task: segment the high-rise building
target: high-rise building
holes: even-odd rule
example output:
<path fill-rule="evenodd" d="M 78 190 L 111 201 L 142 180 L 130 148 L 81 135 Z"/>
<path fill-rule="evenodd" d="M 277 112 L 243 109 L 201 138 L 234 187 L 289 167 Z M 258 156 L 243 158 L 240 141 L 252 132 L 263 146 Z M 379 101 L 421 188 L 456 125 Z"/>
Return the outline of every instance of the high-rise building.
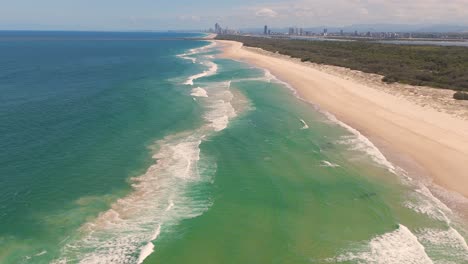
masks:
<path fill-rule="evenodd" d="M 215 25 L 215 33 L 220 34 L 222 34 L 222 30 L 221 26 L 217 23 Z"/>
<path fill-rule="evenodd" d="M 323 31 L 323 35 L 326 36 L 328 35 L 328 30 L 326 27 Z"/>
<path fill-rule="evenodd" d="M 268 33 L 268 27 L 266 24 L 264 27 L 264 35 L 267 35 Z"/>
<path fill-rule="evenodd" d="M 343 29 L 340 30 L 340 35 L 343 36 L 344 34 Z"/>
<path fill-rule="evenodd" d="M 294 35 L 294 29 L 295 28 L 291 27 L 290 26 L 288 34 L 290 35 Z"/>
<path fill-rule="evenodd" d="M 299 31 L 299 35 L 302 36 L 303 34 L 303 28 L 300 28 Z"/>

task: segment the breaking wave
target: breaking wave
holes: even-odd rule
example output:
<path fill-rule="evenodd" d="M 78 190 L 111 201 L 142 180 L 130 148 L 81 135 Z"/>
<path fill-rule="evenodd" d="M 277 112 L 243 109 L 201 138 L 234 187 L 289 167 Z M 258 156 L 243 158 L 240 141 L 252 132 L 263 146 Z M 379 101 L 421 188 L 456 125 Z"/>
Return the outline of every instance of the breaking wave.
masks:
<path fill-rule="evenodd" d="M 325 167 L 335 168 L 340 167 L 340 165 L 324 160 L 322 161 L 322 165 L 320 166 Z"/>
<path fill-rule="evenodd" d="M 177 57 L 184 59 L 189 60 L 193 63 L 195 63 L 197 62 L 197 58 L 192 56 L 202 53 L 215 47 L 216 46 L 216 42 L 211 41 L 209 45 L 206 45 L 202 47 L 189 50 L 187 53 L 185 53 L 177 55 Z M 207 55 L 208 58 L 214 58 L 210 55 Z"/>
<path fill-rule="evenodd" d="M 203 117 L 207 121 L 200 127 L 193 130 L 170 135 L 155 143 L 153 158 L 156 162 L 142 175 L 131 179 L 132 192 L 112 204 L 110 209 L 102 213 L 95 219 L 85 224 L 81 229 L 77 237 L 70 238 L 61 250 L 60 258 L 52 263 L 142 263 L 154 250 L 155 246 L 153 242 L 163 233 L 169 231 L 182 220 L 196 217 L 204 213 L 212 204 L 203 186 L 212 185 L 212 178 L 216 170 L 216 163 L 201 155 L 200 146 L 211 135 L 226 128 L 230 120 L 237 115 L 232 105 L 233 95 L 228 89 L 231 82 L 223 82 L 211 84 L 209 99 L 205 89 L 199 87 L 192 90 L 192 96 L 208 97 L 202 103 L 205 110 Z M 189 78 L 191 83 L 198 78 L 216 73 L 217 65 L 210 61 L 202 61 L 206 65 L 211 65 L 209 70 Z M 204 52 L 214 45 L 208 46 L 190 51 L 189 54 L 194 55 L 198 52 Z"/>
<path fill-rule="evenodd" d="M 332 261 L 344 262 L 351 261 L 377 263 L 433 263 L 425 251 L 437 256 L 445 254 L 448 260 L 452 256 L 456 264 L 467 262 L 468 256 L 468 249 L 466 241 L 456 228 L 463 229 L 450 219 L 456 218 L 455 213 L 445 204 L 435 196 L 425 183 L 411 179 L 405 170 L 392 164 L 374 144 L 357 130 L 337 119 L 334 115 L 321 109 L 317 106 L 313 105 L 318 111 L 325 115 L 328 120 L 346 129 L 351 135 L 343 136 L 338 143 L 350 146 L 351 150 L 362 152 L 369 156 L 374 162 L 400 178 L 404 184 L 413 190 L 403 206 L 421 214 L 426 215 L 435 220 L 442 222 L 446 227 L 437 229 L 426 229 L 413 233 L 406 227 L 400 224 L 398 229 L 394 232 L 377 237 L 369 243 L 369 250 L 356 253 L 348 253 L 333 259 Z M 293 92 L 297 98 L 304 101 L 293 87 L 287 83 L 280 80 L 270 72 L 266 70 L 262 80 L 272 82 L 280 83 Z M 333 167 L 338 166 L 328 161 L 322 161 L 322 166 Z M 443 195 L 450 196 L 451 201 L 453 195 L 444 190 Z M 468 202 L 464 198 L 463 203 Z M 423 245 L 427 246 L 426 250 Z"/>
<path fill-rule="evenodd" d="M 429 264 L 433 263 L 427 254 L 423 245 L 419 243 L 417 238 L 405 225 L 399 225 L 398 229 L 392 232 L 373 238 L 365 247 L 366 249 L 359 252 L 349 252 L 332 259 L 328 259 L 328 262 L 343 262 L 356 261 L 359 263 L 396 264 L 404 263 L 425 264 Z"/>
<path fill-rule="evenodd" d="M 201 73 L 191 76 L 186 80 L 184 84 L 189 85 L 194 85 L 194 81 L 200 78 L 205 77 L 211 76 L 215 74 L 217 74 L 216 73 L 218 69 L 218 65 L 215 63 L 211 61 L 207 61 L 202 63 L 203 64 L 208 67 L 209 67 L 208 70 L 204 71 Z"/>
<path fill-rule="evenodd" d="M 207 91 L 204 89 L 200 87 L 198 87 L 193 89 L 192 88 L 191 94 L 192 96 L 197 97 L 208 97 Z"/>

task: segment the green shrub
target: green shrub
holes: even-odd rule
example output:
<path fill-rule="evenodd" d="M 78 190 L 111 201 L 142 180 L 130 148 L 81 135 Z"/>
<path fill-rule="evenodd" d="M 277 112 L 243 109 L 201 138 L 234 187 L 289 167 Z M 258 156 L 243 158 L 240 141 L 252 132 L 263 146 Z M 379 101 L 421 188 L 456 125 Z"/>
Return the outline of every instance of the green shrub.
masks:
<path fill-rule="evenodd" d="M 454 99 L 459 100 L 468 100 L 468 93 L 466 92 L 465 92 L 460 91 L 456 92 L 453 96 Z"/>
<path fill-rule="evenodd" d="M 375 73 L 385 76 L 382 80 L 387 83 L 399 82 L 406 84 L 428 86 L 459 91 L 468 90 L 468 47 L 427 46 L 383 44 L 379 43 L 363 41 L 344 42 L 334 41 L 317 41 L 295 40 L 280 38 L 262 38 L 226 35 L 218 35 L 217 39 L 223 39 L 239 41 L 248 46 L 261 48 L 268 51 L 275 52 L 315 63 L 339 66 L 370 73 Z"/>
<path fill-rule="evenodd" d="M 383 77 L 382 81 L 386 83 L 393 83 L 398 82 L 398 78 L 394 76 L 387 76 Z"/>

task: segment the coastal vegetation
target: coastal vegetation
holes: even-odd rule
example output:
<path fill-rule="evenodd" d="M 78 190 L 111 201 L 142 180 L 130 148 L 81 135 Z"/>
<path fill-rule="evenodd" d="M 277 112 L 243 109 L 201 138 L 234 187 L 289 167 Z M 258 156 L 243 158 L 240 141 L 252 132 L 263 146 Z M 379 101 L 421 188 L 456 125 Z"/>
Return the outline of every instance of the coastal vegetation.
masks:
<path fill-rule="evenodd" d="M 366 41 L 313 41 L 254 37 L 231 35 L 219 35 L 216 39 L 231 40 L 242 42 L 245 46 L 261 48 L 271 52 L 275 52 L 319 64 L 325 64 L 344 67 L 369 73 L 376 73 L 384 76 L 382 80 L 387 83 L 399 82 L 399 83 L 447 89 L 458 91 L 468 91 L 468 47 L 454 47 L 419 45 L 404 45 L 384 44 Z M 467 98 L 460 94 L 453 98 Z"/>
<path fill-rule="evenodd" d="M 459 91 L 457 92 L 453 95 L 454 99 L 461 100 L 468 100 L 468 94 L 467 92 L 463 92 Z"/>

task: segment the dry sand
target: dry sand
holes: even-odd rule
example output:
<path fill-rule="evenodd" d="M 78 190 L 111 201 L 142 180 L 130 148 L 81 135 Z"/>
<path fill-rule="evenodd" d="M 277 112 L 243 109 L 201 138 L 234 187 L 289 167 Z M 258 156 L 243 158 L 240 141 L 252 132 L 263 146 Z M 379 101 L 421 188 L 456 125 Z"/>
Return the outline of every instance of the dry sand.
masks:
<path fill-rule="evenodd" d="M 211 33 L 206 36 L 202 38 L 206 39 L 214 39 L 217 35 L 218 34 Z"/>
<path fill-rule="evenodd" d="M 241 43 L 229 41 L 218 41 L 223 47 L 225 57 L 246 62 L 255 66 L 266 69 L 283 81 L 289 83 L 303 99 L 334 115 L 340 120 L 358 130 L 380 148 L 389 160 L 413 174 L 429 176 L 425 179 L 432 179 L 434 183 L 468 198 L 468 102 L 462 102 L 451 99 L 452 92 L 445 90 L 396 84 L 390 85 L 381 82 L 382 76 L 368 74 L 339 67 L 304 63 L 286 56 L 254 48 L 242 47 Z"/>

